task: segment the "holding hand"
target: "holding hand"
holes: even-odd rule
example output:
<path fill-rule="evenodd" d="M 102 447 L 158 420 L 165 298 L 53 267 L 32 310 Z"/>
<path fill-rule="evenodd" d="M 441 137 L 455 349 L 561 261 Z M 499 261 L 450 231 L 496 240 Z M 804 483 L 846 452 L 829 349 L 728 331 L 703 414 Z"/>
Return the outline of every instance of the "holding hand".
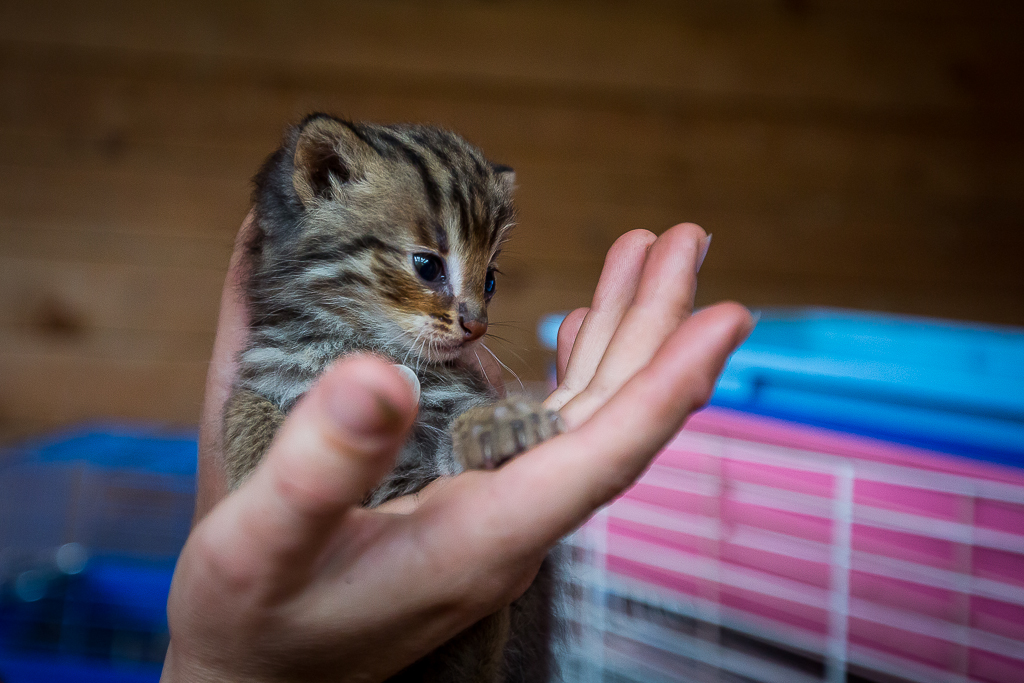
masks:
<path fill-rule="evenodd" d="M 559 331 L 559 385 L 546 404 L 560 411 L 571 431 L 544 443 L 493 472 L 472 471 L 431 485 L 416 498 L 397 500 L 371 511 L 358 506 L 364 495 L 390 469 L 417 411 L 413 391 L 397 368 L 372 357 L 349 357 L 334 364 L 290 413 L 260 466 L 238 490 L 227 495 L 219 444 L 220 415 L 234 376 L 233 360 L 245 337 L 246 315 L 239 291 L 238 254 L 229 273 L 208 384 L 201 438 L 198 522 L 179 560 L 168 605 L 171 639 L 163 681 L 383 680 L 524 592 L 553 543 L 630 485 L 691 412 L 707 401 L 726 358 L 753 328 L 749 312 L 737 304 L 720 304 L 692 314 L 696 275 L 709 240 L 699 227 L 684 223 L 657 237 L 643 230 L 625 234 L 611 248 L 591 308 L 572 312 Z"/>

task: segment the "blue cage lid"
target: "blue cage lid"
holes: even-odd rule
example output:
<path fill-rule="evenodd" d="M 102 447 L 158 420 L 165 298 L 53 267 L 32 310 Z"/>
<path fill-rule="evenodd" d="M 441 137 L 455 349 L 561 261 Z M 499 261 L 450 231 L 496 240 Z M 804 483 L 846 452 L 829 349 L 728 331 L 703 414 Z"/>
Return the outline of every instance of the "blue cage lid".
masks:
<path fill-rule="evenodd" d="M 755 330 L 728 363 L 711 402 L 715 404 L 815 424 L 1014 465 L 1024 465 L 1024 329 L 966 324 L 916 317 L 875 314 L 829 309 L 765 309 Z"/>

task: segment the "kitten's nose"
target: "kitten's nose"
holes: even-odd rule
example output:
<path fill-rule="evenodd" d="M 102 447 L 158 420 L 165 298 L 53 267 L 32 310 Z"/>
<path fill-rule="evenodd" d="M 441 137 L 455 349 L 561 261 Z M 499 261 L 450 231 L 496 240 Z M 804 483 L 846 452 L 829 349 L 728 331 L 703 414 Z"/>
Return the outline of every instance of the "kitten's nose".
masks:
<path fill-rule="evenodd" d="M 470 342 L 482 337 L 486 333 L 487 327 L 487 320 L 486 316 L 480 317 L 476 317 L 460 314 L 459 321 L 464 333 L 464 342 Z"/>

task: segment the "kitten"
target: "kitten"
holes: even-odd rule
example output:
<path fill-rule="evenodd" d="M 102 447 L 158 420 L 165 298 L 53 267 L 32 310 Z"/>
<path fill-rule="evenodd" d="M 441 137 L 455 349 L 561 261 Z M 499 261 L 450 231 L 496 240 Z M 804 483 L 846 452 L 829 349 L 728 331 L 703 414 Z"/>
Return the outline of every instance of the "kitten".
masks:
<path fill-rule="evenodd" d="M 357 124 L 315 113 L 288 132 L 282 147 L 269 157 L 254 179 L 255 234 L 248 246 L 246 292 L 252 320 L 248 343 L 240 355 L 239 378 L 225 408 L 225 456 L 230 487 L 236 488 L 258 463 L 288 411 L 335 358 L 356 352 L 371 352 L 414 368 L 421 386 L 418 418 L 393 470 L 363 501 L 368 507 L 419 490 L 438 477 L 457 474 L 466 466 L 493 466 L 561 429 L 553 415 L 519 402 L 501 404 L 479 367 L 461 361 L 487 331 L 487 306 L 495 291 L 496 261 L 514 223 L 513 171 L 488 162 L 480 151 L 453 133 L 427 126 Z M 530 681 L 547 681 L 550 672 L 551 572 L 548 562 L 536 582 L 514 605 L 478 623 L 391 680 L 398 681 Z M 456 455 L 450 430 L 454 419 L 472 408 L 478 409 L 460 422 L 461 461 Z"/>

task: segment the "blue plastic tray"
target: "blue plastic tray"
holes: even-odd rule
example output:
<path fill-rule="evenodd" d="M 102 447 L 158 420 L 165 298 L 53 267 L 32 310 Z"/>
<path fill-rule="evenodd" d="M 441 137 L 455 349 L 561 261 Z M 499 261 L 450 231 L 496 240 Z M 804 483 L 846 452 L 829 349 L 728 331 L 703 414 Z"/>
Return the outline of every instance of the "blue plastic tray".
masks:
<path fill-rule="evenodd" d="M 921 318 L 892 316 L 825 309 L 765 310 L 755 331 L 729 361 L 713 397 L 712 404 L 858 433 L 1011 465 L 1024 467 L 1024 329 L 971 325 Z"/>

